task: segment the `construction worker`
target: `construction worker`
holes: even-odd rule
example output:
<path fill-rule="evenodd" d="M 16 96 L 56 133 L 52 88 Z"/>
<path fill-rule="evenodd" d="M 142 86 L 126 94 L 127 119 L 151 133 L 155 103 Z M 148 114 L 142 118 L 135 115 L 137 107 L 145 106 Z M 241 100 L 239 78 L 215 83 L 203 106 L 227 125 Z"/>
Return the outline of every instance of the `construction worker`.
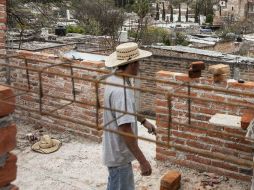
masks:
<path fill-rule="evenodd" d="M 132 168 L 132 161 L 137 159 L 140 165 L 141 175 L 148 176 L 153 172 L 150 164 L 140 149 L 138 145 L 137 139 L 130 136 L 116 134 L 108 130 L 112 130 L 126 134 L 134 135 L 138 135 L 137 121 L 138 121 L 152 133 L 156 135 L 156 130 L 154 125 L 144 118 L 138 117 L 132 114 L 136 114 L 135 106 L 134 91 L 129 88 L 125 88 L 121 86 L 113 86 L 108 84 L 105 86 L 104 99 L 104 106 L 111 109 L 104 109 L 104 126 L 105 128 L 103 136 L 103 159 L 104 163 L 108 168 L 109 173 L 107 190 L 135 190 L 133 171 Z M 137 43 L 125 43 L 116 47 L 116 51 L 107 58 L 105 62 L 106 67 L 115 68 L 117 73 L 136 76 L 138 74 L 139 66 L 139 60 L 151 56 L 150 52 L 139 49 Z M 108 83 L 112 83 L 131 87 L 132 85 L 129 77 L 126 77 L 117 75 L 109 76 L 106 81 Z M 121 110 L 123 112 L 118 112 L 117 110 Z"/>

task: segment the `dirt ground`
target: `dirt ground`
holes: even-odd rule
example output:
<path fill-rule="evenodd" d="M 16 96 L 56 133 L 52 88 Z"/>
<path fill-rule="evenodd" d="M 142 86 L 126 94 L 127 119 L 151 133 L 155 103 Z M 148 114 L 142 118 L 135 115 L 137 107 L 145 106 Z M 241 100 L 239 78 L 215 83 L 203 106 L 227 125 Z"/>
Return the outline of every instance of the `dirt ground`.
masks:
<path fill-rule="evenodd" d="M 75 136 L 67 132 L 63 133 L 58 133 L 44 129 L 40 129 L 40 134 L 49 134 L 53 137 L 61 140 L 62 146 L 57 152 L 46 155 L 33 152 L 30 147 L 31 145 L 26 138 L 26 133 L 34 133 L 39 136 L 39 129 L 37 129 L 33 126 L 19 123 L 17 136 L 18 142 L 17 148 L 14 152 L 18 157 L 18 175 L 16 180 L 14 183 L 22 190 L 43 190 L 47 189 L 62 190 L 105 190 L 107 182 L 107 169 L 102 163 L 101 153 L 102 145 L 83 138 Z M 152 176 L 146 177 L 142 177 L 140 174 L 139 166 L 137 162 L 133 163 L 135 177 L 136 187 L 137 190 L 159 190 L 161 176 L 169 170 L 176 170 L 180 171 L 182 175 L 181 186 L 181 190 L 202 190 L 206 189 L 219 190 L 250 190 L 250 184 L 237 181 L 220 176 L 214 176 L 214 174 L 200 173 L 197 171 L 173 165 L 169 163 L 163 163 L 155 160 L 155 144 L 147 142 L 141 141 L 140 146 L 147 158 L 151 163 L 153 170 Z M 222 182 L 218 184 L 203 186 L 201 182 L 207 179 L 210 175 Z M 145 136 L 150 138 L 154 138 L 144 130 L 140 130 L 140 135 Z"/>

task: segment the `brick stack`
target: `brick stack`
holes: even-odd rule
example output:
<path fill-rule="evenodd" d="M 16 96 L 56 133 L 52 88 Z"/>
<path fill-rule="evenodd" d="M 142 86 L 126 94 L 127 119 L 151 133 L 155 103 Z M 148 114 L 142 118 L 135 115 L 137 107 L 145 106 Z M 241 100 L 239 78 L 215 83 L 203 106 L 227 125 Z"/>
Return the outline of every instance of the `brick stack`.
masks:
<path fill-rule="evenodd" d="M 16 144 L 16 135 L 17 131 L 16 126 L 13 122 L 11 117 L 10 114 L 14 112 L 15 106 L 3 102 L 5 98 L 13 96 L 13 93 L 11 89 L 3 86 L 0 86 L 0 139 L 0 189 L 17 190 L 19 189 L 15 186 L 10 183 L 16 179 L 17 170 L 17 166 L 16 165 L 17 159 L 16 155 L 13 154 L 9 151 L 11 151 L 15 148 Z M 10 98 L 6 101 L 10 102 L 11 104 L 15 104 L 15 98 Z"/>

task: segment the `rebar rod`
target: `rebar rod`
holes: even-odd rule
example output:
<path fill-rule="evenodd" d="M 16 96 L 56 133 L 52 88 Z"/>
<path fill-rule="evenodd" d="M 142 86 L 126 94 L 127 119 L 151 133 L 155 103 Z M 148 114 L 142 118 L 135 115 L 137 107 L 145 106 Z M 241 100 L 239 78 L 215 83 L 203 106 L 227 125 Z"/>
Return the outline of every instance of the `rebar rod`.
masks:
<path fill-rule="evenodd" d="M 254 97 L 254 93 L 246 92 L 241 92 L 234 90 L 224 89 L 226 88 L 213 87 L 202 85 L 202 86 L 194 84 L 190 84 L 190 87 L 197 89 L 207 90 L 211 91 L 215 91 L 227 93 L 238 95 L 244 95 L 252 97 Z M 144 77 L 129 75 L 121 73 L 116 73 L 116 75 L 132 77 L 132 78 L 137 79 L 143 80 L 150 81 L 167 84 L 173 84 L 178 85 L 182 84 L 181 82 L 173 81 L 168 81 L 151 78 L 147 77 Z M 108 74 L 111 72 L 109 71 L 105 71 L 98 69 L 85 68 L 83 67 L 73 66 L 73 68 L 81 69 L 85 70 L 98 72 L 106 74 Z M 0 64 L 0 65 L 23 69 L 20 66 L 9 65 L 1 63 Z M 71 66 L 66 63 L 63 65 L 70 67 Z M 36 69 L 32 68 L 29 70 L 36 71 Z M 52 72 L 48 74 L 54 74 L 58 75 L 58 73 L 52 73 Z M 85 79 L 79 78 L 80 80 L 84 80 Z M 45 61 L 43 62 L 47 63 L 49 62 Z M 34 59 L 30 59 L 33 60 L 34 62 Z M 54 63 L 53 61 L 52 64 Z M 24 70 L 25 68 L 23 67 Z M 186 83 L 185 85 L 187 85 Z"/>
<path fill-rule="evenodd" d="M 191 98 L 190 97 L 191 93 L 191 89 L 190 84 L 189 82 L 187 87 L 188 89 L 188 123 L 191 124 Z"/>
<path fill-rule="evenodd" d="M 30 80 L 29 71 L 30 70 L 26 69 L 26 74 L 28 87 L 29 91 L 31 89 Z M 28 69 L 28 63 L 26 59 L 25 60 L 25 65 Z"/>
<path fill-rule="evenodd" d="M 74 101 L 72 101 L 68 103 L 59 107 L 54 109 L 50 111 L 49 112 L 49 113 L 53 113 L 68 106 L 74 103 L 72 102 Z"/>
<path fill-rule="evenodd" d="M 167 140 L 168 144 L 168 147 L 170 147 L 170 137 L 171 133 L 170 135 L 170 130 L 172 123 L 172 100 L 171 96 L 169 96 L 167 97 L 168 109 L 168 142 Z"/>
<path fill-rule="evenodd" d="M 188 124 L 186 124 L 179 122 L 172 121 L 172 124 L 177 124 L 185 126 L 190 128 L 204 130 L 212 132 L 216 132 L 225 135 L 229 135 L 235 138 L 243 139 L 248 141 L 250 142 L 254 142 L 254 140 L 253 140 L 249 138 L 245 138 L 242 136 L 237 134 L 225 132 L 223 131 L 218 131 L 201 127 L 197 126 L 193 126 Z M 93 104 L 85 102 L 78 101 L 74 101 L 72 99 L 56 96 L 52 95 L 44 94 L 44 97 L 49 97 L 55 99 L 63 100 L 68 101 L 72 101 L 74 102 L 72 103 L 82 104 L 90 106 L 95 106 L 95 104 Z M 146 117 L 146 118 L 155 120 L 156 118 L 151 116 L 143 115 L 145 114 L 133 113 L 129 113 L 121 110 L 109 108 L 107 107 L 101 106 L 101 109 L 110 110 L 115 111 L 121 113 L 126 113 L 130 115 L 137 116 Z M 19 90 L 27 91 L 25 90 L 27 89 L 23 89 L 18 87 L 13 87 L 8 85 L 2 84 L 0 84 L 1 85 L 12 88 Z M 32 92 L 30 90 L 30 94 L 31 93 L 37 94 L 38 93 Z"/>
<path fill-rule="evenodd" d="M 226 157 L 224 154 L 220 153 L 216 153 L 205 150 L 201 150 L 199 149 L 181 145 L 176 144 L 172 142 L 170 142 L 170 147 L 173 147 L 178 150 L 192 153 L 201 155 L 202 156 L 220 160 L 227 161 L 231 163 L 236 164 L 243 166 L 250 167 L 254 168 L 254 162 L 240 158 L 233 156 L 227 155 Z M 164 142 L 151 139 L 135 135 L 117 130 L 109 129 L 103 127 L 103 126 L 99 129 L 106 131 L 122 135 L 128 136 L 133 138 L 155 143 L 163 146 L 168 147 L 168 144 Z M 43 115 L 47 115 L 58 119 L 62 119 L 71 122 L 87 126 L 92 128 L 96 128 L 96 126 L 92 124 L 89 124 L 85 122 L 83 122 L 65 117 L 52 114 L 48 112 L 42 112 Z M 40 113 L 37 110 L 33 110 L 23 106 L 17 105 L 16 106 L 28 111 Z M 16 105 L 12 103 L 0 100 L 0 102 L 3 102 L 12 105 Z"/>

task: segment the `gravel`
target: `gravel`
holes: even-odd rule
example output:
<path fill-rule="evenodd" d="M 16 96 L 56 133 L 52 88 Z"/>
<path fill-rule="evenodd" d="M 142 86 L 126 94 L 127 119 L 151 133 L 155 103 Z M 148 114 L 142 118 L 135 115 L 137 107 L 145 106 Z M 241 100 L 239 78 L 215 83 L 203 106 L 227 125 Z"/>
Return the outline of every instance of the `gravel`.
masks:
<path fill-rule="evenodd" d="M 41 190 L 48 189 L 61 190 L 65 189 L 72 190 L 105 190 L 107 182 L 107 168 L 102 164 L 101 151 L 101 144 L 79 137 L 73 135 L 67 132 L 60 133 L 22 123 L 17 124 L 18 129 L 17 140 L 18 144 L 14 152 L 18 157 L 18 172 L 17 179 L 13 182 L 22 190 Z M 217 185 L 203 187 L 201 181 L 207 178 L 207 173 L 200 173 L 197 171 L 177 166 L 168 162 L 166 163 L 155 161 L 155 144 L 147 142 L 141 141 L 140 146 L 147 158 L 151 163 L 153 170 L 152 176 L 146 177 L 141 176 L 138 163 L 134 161 L 133 165 L 136 185 L 136 190 L 158 190 L 160 186 L 160 178 L 169 170 L 176 170 L 180 171 L 182 175 L 181 186 L 181 190 L 201 190 L 205 189 L 220 190 L 249 190 L 251 184 L 225 178 Z M 62 141 L 62 146 L 57 152 L 46 155 L 33 152 L 30 148 L 31 144 L 26 138 L 26 134 L 31 133 L 38 137 L 43 134 L 47 134 Z M 151 138 L 155 138 L 144 130 L 140 130 L 140 135 Z"/>

